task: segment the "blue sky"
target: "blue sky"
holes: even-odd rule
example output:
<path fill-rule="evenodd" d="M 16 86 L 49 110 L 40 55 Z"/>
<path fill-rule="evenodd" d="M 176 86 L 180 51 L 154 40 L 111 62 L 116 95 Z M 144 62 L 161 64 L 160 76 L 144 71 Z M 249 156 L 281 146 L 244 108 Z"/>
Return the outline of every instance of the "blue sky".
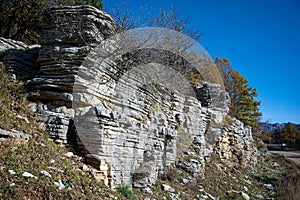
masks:
<path fill-rule="evenodd" d="M 203 31 L 203 36 L 200 43 L 209 53 L 213 58 L 217 56 L 229 59 L 233 68 L 239 71 L 242 75 L 248 79 L 250 86 L 256 88 L 259 95 L 257 99 L 262 102 L 260 108 L 263 114 L 263 121 L 278 122 L 289 122 L 300 123 L 300 12 L 300 0 L 294 0 L 197 0 L 177 0 L 173 1 L 163 0 L 129 0 L 124 3 L 124 1 L 103 0 L 105 8 L 108 12 L 115 7 L 122 9 L 128 8 L 134 12 L 140 12 L 140 7 L 150 7 L 151 12 L 158 12 L 161 5 L 166 11 L 172 4 L 175 9 L 183 18 L 188 17 L 192 26 Z"/>

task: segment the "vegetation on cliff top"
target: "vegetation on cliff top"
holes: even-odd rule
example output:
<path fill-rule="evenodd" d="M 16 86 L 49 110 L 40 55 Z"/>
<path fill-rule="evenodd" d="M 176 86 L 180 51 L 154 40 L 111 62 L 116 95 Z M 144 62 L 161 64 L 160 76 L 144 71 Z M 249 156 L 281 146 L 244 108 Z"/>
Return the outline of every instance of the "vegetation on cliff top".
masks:
<path fill-rule="evenodd" d="M 90 5 L 98 8 L 103 10 L 103 5 L 102 0 L 0 0 L 0 37 L 11 38 L 9 39 L 19 40 L 29 44 L 37 43 L 41 33 L 43 24 L 42 25 L 42 20 L 44 13 L 45 9 L 54 6 L 66 5 L 70 6 L 77 5 Z"/>

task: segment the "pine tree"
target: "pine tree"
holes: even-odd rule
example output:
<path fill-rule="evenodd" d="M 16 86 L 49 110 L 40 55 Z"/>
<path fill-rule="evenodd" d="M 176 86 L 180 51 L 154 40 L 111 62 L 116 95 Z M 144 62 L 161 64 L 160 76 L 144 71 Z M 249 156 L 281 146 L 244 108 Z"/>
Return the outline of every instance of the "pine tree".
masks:
<path fill-rule="evenodd" d="M 231 99 L 230 111 L 229 114 L 235 117 L 240 120 L 246 125 L 253 127 L 257 127 L 257 123 L 262 115 L 259 109 L 260 102 L 255 100 L 255 98 L 257 95 L 256 89 L 253 88 L 248 85 L 248 81 L 237 71 L 233 70 L 228 59 L 224 59 L 217 57 L 216 59 L 216 63 L 219 68 L 224 84 L 226 90 L 229 94 Z"/>
<path fill-rule="evenodd" d="M 285 126 L 280 132 L 280 137 L 281 137 L 283 142 L 289 144 L 290 146 L 297 147 L 297 146 L 300 147 L 299 144 L 300 135 L 300 131 L 295 127 L 295 125 L 289 122 L 285 125 Z"/>

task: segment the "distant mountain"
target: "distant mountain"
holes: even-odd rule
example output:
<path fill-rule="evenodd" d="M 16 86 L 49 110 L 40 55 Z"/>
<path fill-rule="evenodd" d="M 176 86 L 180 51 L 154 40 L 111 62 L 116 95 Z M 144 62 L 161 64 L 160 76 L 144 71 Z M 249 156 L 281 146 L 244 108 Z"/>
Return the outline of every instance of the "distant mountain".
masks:
<path fill-rule="evenodd" d="M 273 123 L 264 122 L 260 122 L 259 125 L 262 129 L 268 132 L 271 132 L 284 128 L 287 123 L 275 123 L 271 124 Z M 300 130 L 300 124 L 295 124 L 293 123 L 298 130 Z"/>

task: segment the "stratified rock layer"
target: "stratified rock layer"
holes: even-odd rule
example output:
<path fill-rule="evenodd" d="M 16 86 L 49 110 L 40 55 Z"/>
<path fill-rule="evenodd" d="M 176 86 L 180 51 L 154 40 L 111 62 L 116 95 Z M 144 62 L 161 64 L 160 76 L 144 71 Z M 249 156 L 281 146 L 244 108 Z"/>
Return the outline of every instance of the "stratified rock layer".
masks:
<path fill-rule="evenodd" d="M 80 66 L 88 54 L 91 48 L 96 46 L 100 42 L 109 35 L 115 33 L 117 26 L 110 16 L 103 12 L 95 8 L 88 6 L 76 6 L 72 7 L 55 7 L 48 10 L 46 15 L 43 33 L 40 40 L 41 47 L 37 61 L 40 66 L 39 72 L 28 82 L 29 88 L 28 98 L 33 101 L 40 102 L 47 105 L 38 104 L 32 108 L 36 113 L 38 120 L 43 123 L 43 126 L 56 141 L 67 143 L 68 131 L 71 126 L 73 117 L 71 108 L 73 99 L 72 92 L 76 74 L 77 74 Z"/>
<path fill-rule="evenodd" d="M 112 188 L 123 184 L 141 188 L 146 188 L 154 184 L 159 174 L 164 174 L 165 170 L 176 166 L 195 176 L 204 176 L 205 161 L 213 151 L 217 151 L 222 159 L 232 163 L 236 166 L 256 165 L 257 151 L 252 138 L 251 130 L 235 119 L 231 124 L 224 124 L 229 108 L 230 100 L 227 93 L 218 84 L 206 83 L 199 83 L 194 89 L 195 95 L 191 96 L 183 95 L 177 91 L 155 83 L 146 85 L 142 83 L 140 78 L 134 73 L 127 76 L 121 76 L 132 68 L 120 65 L 112 70 L 111 66 L 106 65 L 87 70 L 82 64 L 91 49 L 111 35 L 117 32 L 118 27 L 111 17 L 104 12 L 88 6 L 76 6 L 74 7 L 57 7 L 49 9 L 45 22 L 45 29 L 41 39 L 41 45 L 37 60 L 38 72 L 29 82 L 29 99 L 35 102 L 31 107 L 41 125 L 46 129 L 55 140 L 64 143 L 75 141 L 82 153 L 86 154 L 85 160 L 99 170 L 96 176 Z M 5 57 L 7 67 L 13 69 L 17 76 L 27 73 L 28 65 L 35 69 L 36 51 L 31 58 L 27 53 L 14 53 L 15 50 L 10 50 L 10 56 Z M 27 49 L 26 44 L 0 39 L 0 49 L 22 49 Z M 91 77 L 105 77 L 104 81 L 91 84 Z M 121 70 L 121 74 L 111 72 L 115 70 Z M 6 55 L 0 53 L 2 61 Z M 30 58 L 28 62 L 19 62 Z M 74 94 L 74 84 L 77 80 Z M 159 53 L 160 57 L 165 54 Z"/>
<path fill-rule="evenodd" d="M 12 40 L 11 39 L 7 39 L 0 37 L 0 59 L 6 67 L 8 72 L 16 79 L 20 79 L 25 80 L 33 77 L 34 74 L 38 71 L 39 67 L 36 61 L 39 53 L 40 45 L 27 45 L 21 42 Z"/>
<path fill-rule="evenodd" d="M 75 77 L 80 66 L 88 54 L 91 48 L 94 47 L 110 35 L 116 32 L 117 26 L 110 16 L 103 12 L 95 8 L 88 6 L 75 6 L 73 7 L 58 7 L 50 8 L 47 13 L 44 26 L 44 31 L 41 37 L 40 42 L 42 46 L 39 53 L 38 62 L 40 66 L 40 69 L 38 73 L 29 83 L 31 90 L 28 97 L 42 102 L 71 107 L 72 103 L 72 89 Z"/>

